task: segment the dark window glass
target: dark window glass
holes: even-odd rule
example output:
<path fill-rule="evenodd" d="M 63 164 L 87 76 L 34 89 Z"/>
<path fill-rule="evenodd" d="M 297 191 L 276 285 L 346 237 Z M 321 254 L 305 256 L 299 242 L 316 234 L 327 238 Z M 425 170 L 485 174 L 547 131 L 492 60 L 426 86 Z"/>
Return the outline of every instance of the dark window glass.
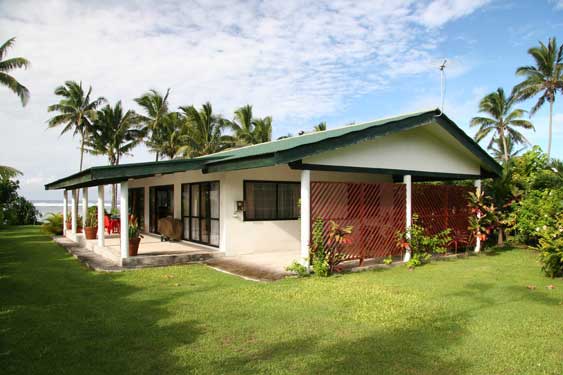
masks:
<path fill-rule="evenodd" d="M 298 204 L 300 196 L 300 183 L 281 182 L 245 181 L 244 185 L 245 193 L 245 212 L 244 214 L 245 220 L 286 220 L 297 219 L 299 216 L 299 208 Z"/>

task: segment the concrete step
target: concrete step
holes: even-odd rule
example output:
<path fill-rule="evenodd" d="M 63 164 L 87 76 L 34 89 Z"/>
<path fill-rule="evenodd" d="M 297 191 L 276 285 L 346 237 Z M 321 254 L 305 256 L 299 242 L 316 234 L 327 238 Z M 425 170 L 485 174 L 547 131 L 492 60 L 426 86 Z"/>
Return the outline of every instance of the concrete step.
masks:
<path fill-rule="evenodd" d="M 122 267 L 127 268 L 133 268 L 154 267 L 180 264 L 199 263 L 204 262 L 212 258 L 221 256 L 222 255 L 208 252 L 194 252 L 192 253 L 164 254 L 162 255 L 151 255 L 147 256 L 140 255 L 123 259 L 122 262 Z"/>

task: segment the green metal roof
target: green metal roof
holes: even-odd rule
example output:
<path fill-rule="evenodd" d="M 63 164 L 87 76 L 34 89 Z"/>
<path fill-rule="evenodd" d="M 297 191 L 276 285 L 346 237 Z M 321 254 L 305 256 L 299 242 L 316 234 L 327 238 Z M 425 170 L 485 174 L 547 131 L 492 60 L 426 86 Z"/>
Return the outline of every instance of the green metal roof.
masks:
<path fill-rule="evenodd" d="M 192 159 L 178 159 L 155 162 L 125 164 L 117 166 L 109 166 L 93 167 L 45 185 L 46 190 L 93 186 L 124 181 L 130 178 L 139 178 L 169 173 L 200 169 L 205 173 L 263 167 L 299 161 L 305 157 L 394 133 L 433 123 L 437 123 L 447 131 L 481 160 L 483 171 L 497 176 L 501 170 L 500 165 L 470 137 L 438 109 L 426 111 L 402 115 L 354 125 L 318 132 L 308 133 L 303 135 L 225 151 Z"/>

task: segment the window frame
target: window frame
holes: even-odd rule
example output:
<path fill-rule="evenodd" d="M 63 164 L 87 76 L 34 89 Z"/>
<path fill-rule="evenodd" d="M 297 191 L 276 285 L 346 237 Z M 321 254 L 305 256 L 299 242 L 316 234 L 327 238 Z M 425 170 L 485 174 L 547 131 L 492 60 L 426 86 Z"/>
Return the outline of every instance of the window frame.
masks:
<path fill-rule="evenodd" d="M 292 221 L 300 219 L 300 213 L 295 217 L 288 217 L 280 218 L 278 212 L 279 214 L 279 184 L 288 184 L 295 185 L 299 186 L 299 194 L 300 192 L 300 181 L 290 181 L 268 180 L 243 180 L 243 200 L 244 204 L 243 217 L 243 221 L 253 222 L 260 221 Z M 270 183 L 275 184 L 276 190 L 275 188 L 276 193 L 275 206 L 276 218 L 263 219 L 249 218 L 247 216 L 247 188 L 247 183 Z"/>
<path fill-rule="evenodd" d="M 181 213 L 183 229 L 183 233 L 182 234 L 183 240 L 216 248 L 220 248 L 221 242 L 221 195 L 220 197 L 221 185 L 220 180 L 212 180 L 208 181 L 202 181 L 186 183 L 181 183 Z M 218 201 L 219 214 L 217 218 L 211 217 L 211 210 L 209 210 L 209 217 L 208 215 L 209 222 L 216 221 L 219 226 L 219 244 L 215 245 L 210 242 L 201 241 L 202 225 L 201 207 L 203 202 L 201 198 L 201 185 L 205 184 L 210 185 L 213 183 L 217 183 L 219 192 Z M 192 216 L 192 194 L 194 185 L 198 185 L 199 204 L 198 211 L 198 216 Z M 196 240 L 192 238 L 192 219 L 197 219 L 198 223 L 200 240 Z M 189 204 L 188 209 L 188 215 L 186 215 L 184 208 L 184 187 L 188 187 L 189 194 L 188 195 Z M 186 219 L 188 220 L 189 232 L 189 238 L 184 238 L 184 228 Z"/>

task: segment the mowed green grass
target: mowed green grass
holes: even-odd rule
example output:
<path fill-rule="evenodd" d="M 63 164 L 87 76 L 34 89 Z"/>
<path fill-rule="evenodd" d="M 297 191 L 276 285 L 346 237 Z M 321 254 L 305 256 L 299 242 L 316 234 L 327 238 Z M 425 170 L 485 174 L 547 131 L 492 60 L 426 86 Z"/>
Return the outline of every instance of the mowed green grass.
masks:
<path fill-rule="evenodd" d="M 405 268 L 342 275 L 329 278 L 288 279 L 271 283 L 256 283 L 218 272 L 201 265 L 139 270 L 115 274 L 96 273 L 86 269 L 34 227 L 0 229 L 0 373 L 5 374 L 256 374 L 362 374 L 563 374 L 563 280 L 543 278 L 533 252 L 526 250 L 513 250 L 449 261 L 437 262 L 410 272 Z"/>

